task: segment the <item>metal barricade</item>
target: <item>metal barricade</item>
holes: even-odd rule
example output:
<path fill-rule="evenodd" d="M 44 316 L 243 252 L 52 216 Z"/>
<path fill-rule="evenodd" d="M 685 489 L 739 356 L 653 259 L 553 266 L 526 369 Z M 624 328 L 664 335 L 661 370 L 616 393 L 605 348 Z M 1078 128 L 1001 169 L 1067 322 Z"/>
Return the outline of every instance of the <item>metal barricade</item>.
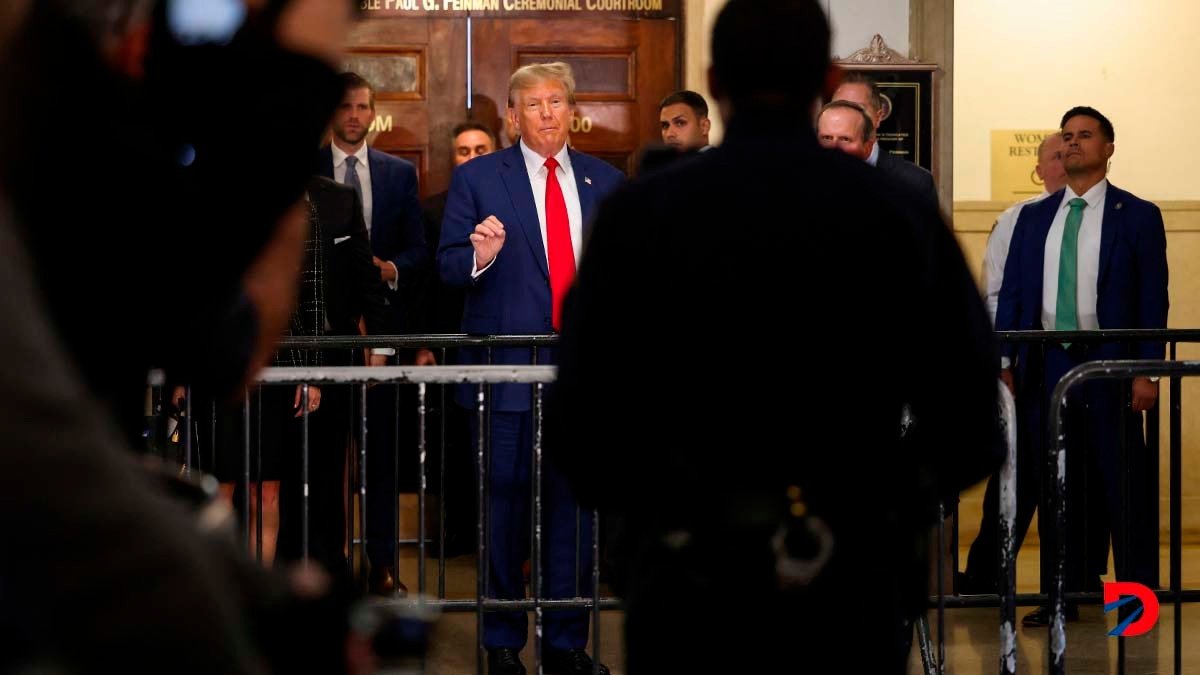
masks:
<path fill-rule="evenodd" d="M 543 612 L 571 609 L 589 609 L 592 613 L 592 659 L 598 663 L 600 640 L 599 611 L 619 607 L 615 599 L 599 597 L 599 514 L 592 511 L 592 592 L 588 598 L 543 599 L 540 563 L 543 536 L 541 499 L 542 451 L 542 385 L 553 381 L 556 372 L 554 366 L 410 366 L 299 368 L 270 368 L 261 373 L 258 382 L 263 385 L 299 385 L 305 387 L 305 400 L 308 386 L 353 385 L 360 387 L 360 400 L 365 401 L 366 387 L 379 384 L 412 384 L 418 387 L 420 431 L 420 472 L 418 500 L 421 523 L 416 545 L 418 552 L 418 603 L 433 605 L 447 611 L 477 611 L 478 673 L 484 670 L 483 625 L 484 613 L 490 611 L 532 611 L 535 623 L 535 669 L 540 667 Z M 423 520 L 426 491 L 425 470 L 425 395 L 428 384 L 475 384 L 479 430 L 476 447 L 478 474 L 478 524 L 477 594 L 475 600 L 455 600 L 426 597 L 425 561 L 427 548 Z M 534 384 L 533 504 L 531 598 L 526 600 L 501 600 L 488 597 L 489 558 L 487 497 L 489 486 L 486 422 L 489 406 L 486 386 L 494 384 Z M 359 484 L 361 531 L 357 541 L 360 556 L 365 559 L 367 542 L 365 512 L 367 486 L 364 473 Z M 365 402 L 359 430 L 360 466 L 365 470 L 365 458 L 369 448 Z M 304 495 L 306 520 L 308 491 L 306 475 Z M 308 438 L 305 434 L 303 442 L 306 462 Z M 303 419 L 307 428 L 307 409 L 305 405 Z M 439 580 L 439 588 L 444 590 L 444 577 Z"/>
<path fill-rule="evenodd" d="M 1179 378 L 1200 376 L 1200 361 L 1159 361 L 1113 360 L 1085 363 L 1073 369 L 1057 383 L 1052 395 L 1049 428 L 1049 440 L 1052 453 L 1050 462 L 1054 501 L 1056 561 L 1050 595 L 1052 612 L 1049 652 L 1051 674 L 1058 675 L 1066 672 L 1066 647 L 1065 612 L 1067 597 L 1065 586 L 1067 556 L 1065 499 L 1066 463 L 1066 430 L 1063 417 L 1069 390 L 1085 382 L 1106 379 L 1126 379 L 1134 377 L 1171 377 L 1172 407 L 1171 466 L 1171 492 L 1170 591 L 1157 591 L 1156 597 L 1174 603 L 1174 666 L 1176 674 L 1182 671 L 1182 602 L 1200 600 L 1197 595 L 1184 592 L 1181 586 L 1181 504 L 1179 417 L 1175 414 L 1179 406 Z M 1119 659 L 1122 672 L 1124 667 L 1123 637 L 1119 637 Z"/>
<path fill-rule="evenodd" d="M 263 375 L 262 384 L 357 384 L 362 392 L 371 384 L 409 384 L 417 387 L 419 432 L 418 535 L 414 541 L 400 540 L 398 516 L 396 542 L 418 548 L 418 590 L 423 600 L 450 611 L 479 611 L 477 631 L 482 635 L 482 612 L 502 610 L 531 611 L 535 620 L 535 650 L 539 655 L 543 612 L 586 607 L 593 612 L 593 657 L 599 654 L 599 610 L 620 607 L 616 599 L 598 597 L 598 539 L 593 542 L 593 597 L 558 600 L 543 599 L 541 560 L 541 392 L 553 378 L 552 366 L 398 366 L 377 368 L 271 369 Z M 431 542 L 426 531 L 427 451 L 426 409 L 430 384 L 478 384 L 475 414 L 481 433 L 474 439 L 477 464 L 477 503 L 481 510 L 487 497 L 487 449 L 488 391 L 493 383 L 535 384 L 534 408 L 538 423 L 534 441 L 533 518 L 531 600 L 496 600 L 487 598 L 487 513 L 479 511 L 476 526 L 479 551 L 475 600 L 446 599 L 445 512 L 445 484 L 439 486 L 438 583 L 436 599 L 426 596 L 426 549 Z M 1056 613 L 1050 641 L 1054 668 L 1064 668 L 1065 635 L 1061 625 L 1064 599 L 1097 602 L 1098 593 L 1072 593 L 1064 596 L 1056 581 L 1057 594 L 1016 593 L 1014 523 L 1016 503 L 1015 411 L 1012 396 L 1001 386 L 1001 411 L 1009 455 L 999 475 L 1000 512 L 999 595 L 946 596 L 941 583 L 929 605 L 938 609 L 939 624 L 936 651 L 930 643 L 926 626 L 921 644 L 927 670 L 945 671 L 945 610 L 958 607 L 999 607 L 999 671 L 1004 674 L 1017 672 L 1015 607 L 1051 602 Z M 280 346 L 303 349 L 358 349 L 376 347 L 429 347 L 440 350 L 443 363 L 448 349 L 467 346 L 490 350 L 500 347 L 531 347 L 535 363 L 538 349 L 555 345 L 556 336 L 410 335 L 402 336 L 287 338 Z M 1181 672 L 1181 603 L 1200 600 L 1200 592 L 1181 589 L 1181 404 L 1178 378 L 1171 380 L 1171 502 L 1171 590 L 1158 595 L 1175 603 L 1175 673 Z M 1067 341 L 1085 343 L 1139 341 L 1167 342 L 1174 360 L 1178 342 L 1200 342 L 1200 330 L 1121 330 L 1068 332 L 1040 331 L 997 333 L 1000 341 L 1048 344 Z M 366 475 L 367 431 L 365 402 L 359 413 L 357 490 L 360 501 L 359 537 L 348 542 L 366 559 Z M 1089 378 L 1150 374 L 1148 370 L 1104 371 L 1094 362 L 1079 368 Z M 193 424 L 186 424 L 183 431 L 185 470 L 191 470 L 200 454 L 193 449 Z M 243 437 L 243 485 L 248 488 L 251 472 L 250 427 L 247 423 Z M 1156 364 L 1162 375 L 1191 374 L 1184 365 L 1174 361 Z M 249 546 L 249 489 L 243 490 L 243 521 Z M 1148 444 L 1157 448 L 1157 415 L 1151 415 Z M 1051 429 L 1051 452 L 1061 452 L 1060 440 Z M 248 392 L 242 410 L 247 421 L 252 413 Z M 257 519 L 257 547 L 261 558 L 261 518 Z M 445 482 L 445 451 L 442 447 L 440 480 Z M 477 662 L 482 670 L 484 655 L 481 645 Z M 1061 571 L 1061 551 L 1054 569 Z M 944 548 L 939 546 L 939 571 Z M 1134 363 L 1130 368 L 1152 368 Z M 1119 662 L 1125 663 L 1122 647 Z"/>

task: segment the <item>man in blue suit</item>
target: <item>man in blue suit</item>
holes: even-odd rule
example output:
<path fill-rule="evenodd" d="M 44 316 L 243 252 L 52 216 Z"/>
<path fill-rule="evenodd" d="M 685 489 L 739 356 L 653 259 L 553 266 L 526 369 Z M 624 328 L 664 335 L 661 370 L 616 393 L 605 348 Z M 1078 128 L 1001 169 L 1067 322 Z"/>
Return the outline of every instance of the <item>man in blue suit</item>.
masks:
<path fill-rule="evenodd" d="M 439 272 L 446 283 L 466 289 L 463 331 L 472 334 L 540 334 L 558 331 L 562 299 L 572 282 L 587 236 L 586 226 L 603 197 L 621 182 L 623 175 L 607 163 L 567 148 L 567 138 L 575 107 L 573 74 L 565 63 L 522 66 L 510 79 L 508 116 L 520 133 L 520 143 L 510 148 L 474 159 L 455 170 L 447 200 L 438 255 Z M 528 554 L 532 439 L 531 390 L 529 385 L 496 385 L 491 401 L 489 514 L 491 593 L 498 598 L 523 598 L 522 564 Z M 545 597 L 560 598 L 590 594 L 591 546 L 590 517 L 576 518 L 576 501 L 555 469 L 547 465 L 543 473 Z M 544 666 L 546 673 L 591 674 L 593 665 L 586 653 L 588 616 L 583 610 L 546 613 Z M 527 618 L 524 612 L 487 613 L 484 638 L 491 675 L 521 675 L 526 672 L 518 657 L 527 637 Z M 494 349 L 494 363 L 527 364 L 533 361 L 530 349 Z M 487 359 L 481 351 L 468 351 L 460 356 L 463 363 L 481 363 Z M 458 402 L 471 409 L 474 387 L 460 388 Z M 538 363 L 554 362 L 553 352 L 539 354 Z"/>
<path fill-rule="evenodd" d="M 375 117 L 375 90 L 367 80 L 352 71 L 341 74 L 344 90 L 343 99 L 334 115 L 332 144 L 319 150 L 317 173 L 355 188 L 359 195 L 373 253 L 373 261 L 388 289 L 388 303 L 392 307 L 390 333 L 402 333 L 410 326 L 401 290 L 418 281 L 428 258 L 418 199 L 418 176 L 412 163 L 366 146 L 366 136 Z M 394 562 L 395 542 L 394 495 L 395 459 L 394 417 L 396 388 L 376 387 L 368 395 L 369 418 L 372 422 L 367 469 L 373 485 L 388 488 L 369 490 L 367 499 L 368 521 L 367 546 L 371 569 L 370 587 L 373 592 L 386 595 L 405 587 L 395 577 Z M 388 357 L 396 352 L 391 349 L 375 349 L 370 365 L 386 365 Z M 424 350 L 418 354 L 418 364 L 432 358 L 432 353 Z"/>
<path fill-rule="evenodd" d="M 319 150 L 318 174 L 356 188 L 362 200 L 364 216 L 370 236 L 375 265 L 379 268 L 381 277 L 391 291 L 398 331 L 407 325 L 394 291 L 415 279 L 427 260 L 418 195 L 418 179 L 415 167 L 405 160 L 367 146 L 366 137 L 375 115 L 375 90 L 367 80 L 351 71 L 342 74 L 345 95 L 334 117 L 332 144 Z"/>
<path fill-rule="evenodd" d="M 1168 310 L 1168 277 L 1164 224 L 1158 207 L 1110 184 L 1106 178 L 1108 163 L 1115 150 L 1112 122 L 1094 108 L 1077 107 L 1067 111 L 1061 122 L 1068 187 L 1021 211 L 1012 238 L 996 315 L 997 330 L 1030 330 L 1165 329 Z M 1158 491 L 1157 448 L 1146 448 L 1141 413 L 1154 407 L 1158 393 L 1157 378 L 1136 378 L 1131 382 L 1098 382 L 1085 385 L 1068 400 L 1067 439 L 1068 591 L 1081 590 L 1103 570 L 1094 560 L 1096 544 L 1085 539 L 1102 531 L 1101 549 L 1111 533 L 1118 578 L 1158 587 Z M 1015 392 L 1024 420 L 1044 453 L 1049 394 L 1059 379 L 1072 368 L 1089 360 L 1129 358 L 1162 359 L 1165 352 L 1161 343 L 1119 344 L 1057 344 L 1039 348 L 1007 344 L 1003 354 L 1015 360 L 1016 372 L 1006 368 L 1001 375 Z M 1044 498 L 1039 527 L 1044 536 L 1051 532 L 1051 512 Z M 1045 625 L 1048 613 L 1042 608 L 1024 618 L 1025 625 Z M 1129 479 L 1128 504 L 1122 504 L 1122 480 Z M 1130 513 L 1129 523 L 1124 522 L 1123 505 Z M 1095 526 L 1106 519 L 1108 532 Z M 1127 448 L 1122 462 L 1121 443 Z"/>

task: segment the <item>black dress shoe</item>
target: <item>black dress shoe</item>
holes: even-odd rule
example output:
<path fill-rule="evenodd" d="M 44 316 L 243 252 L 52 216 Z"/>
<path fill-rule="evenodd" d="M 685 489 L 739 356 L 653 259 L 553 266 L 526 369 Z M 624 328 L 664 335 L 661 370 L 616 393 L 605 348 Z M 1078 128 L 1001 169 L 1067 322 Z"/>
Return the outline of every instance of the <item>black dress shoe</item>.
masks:
<path fill-rule="evenodd" d="M 518 650 L 507 648 L 488 649 L 488 675 L 526 675 L 526 669 L 520 660 Z"/>
<path fill-rule="evenodd" d="M 1048 607 L 1040 607 L 1024 616 L 1021 622 L 1024 627 L 1045 627 L 1049 625 L 1051 620 L 1051 613 Z M 1068 603 L 1065 608 L 1064 617 L 1067 622 L 1074 622 L 1079 620 L 1079 613 L 1078 606 L 1073 603 Z"/>
<path fill-rule="evenodd" d="M 546 649 L 544 653 L 543 668 L 544 675 L 593 675 L 593 661 L 584 649 L 572 649 L 564 650 Z M 598 664 L 598 671 L 600 675 L 609 675 L 609 670 L 604 664 Z"/>

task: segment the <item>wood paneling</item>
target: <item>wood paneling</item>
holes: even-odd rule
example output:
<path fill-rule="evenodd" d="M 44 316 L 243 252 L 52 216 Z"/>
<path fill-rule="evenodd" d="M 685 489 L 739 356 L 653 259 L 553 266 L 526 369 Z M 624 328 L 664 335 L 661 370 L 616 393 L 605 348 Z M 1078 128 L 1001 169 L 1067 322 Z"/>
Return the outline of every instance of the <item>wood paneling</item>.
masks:
<path fill-rule="evenodd" d="M 377 87 L 376 130 L 368 138 L 370 146 L 414 162 L 419 172 L 422 196 L 445 189 L 448 184 L 452 162 L 448 137 L 453 126 L 466 115 L 466 24 L 461 19 L 419 19 L 377 18 L 359 23 L 352 34 L 347 62 L 367 64 L 367 72 L 375 70 L 373 78 L 362 72 Z"/>
<path fill-rule="evenodd" d="M 631 173 L 638 150 L 647 143 L 659 141 L 657 102 L 678 88 L 680 80 L 678 20 L 661 18 L 632 20 L 607 13 L 546 13 L 521 17 L 472 19 L 473 85 L 470 116 L 494 129 L 505 147 L 513 142 L 504 125 L 508 80 L 514 68 L 525 63 L 556 60 L 568 61 L 576 72 L 578 116 L 571 135 L 572 147 L 598 156 Z M 368 138 L 373 147 L 413 161 L 421 172 L 421 192 L 424 197 L 447 188 L 452 166 L 449 135 L 453 126 L 467 118 L 467 20 L 456 13 L 402 17 L 371 14 L 354 29 L 346 62 L 377 85 L 377 130 Z"/>

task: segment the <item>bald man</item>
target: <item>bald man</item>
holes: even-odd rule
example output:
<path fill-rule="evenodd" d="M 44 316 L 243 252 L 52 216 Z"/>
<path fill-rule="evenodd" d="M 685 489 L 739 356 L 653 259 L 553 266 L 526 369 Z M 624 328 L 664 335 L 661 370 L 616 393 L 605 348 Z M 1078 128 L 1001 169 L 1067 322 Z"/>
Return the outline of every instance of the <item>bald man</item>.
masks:
<path fill-rule="evenodd" d="M 840 150 L 865 162 L 876 148 L 875 127 L 873 119 L 861 105 L 849 101 L 835 100 L 823 107 L 818 117 L 817 129 L 818 141 L 822 147 Z"/>
<path fill-rule="evenodd" d="M 882 150 L 876 143 L 864 161 L 876 167 L 893 181 L 905 186 L 935 208 L 939 203 L 936 186 L 932 176 L 926 169 Z M 863 107 L 872 119 L 877 131 L 883 119 L 883 97 L 877 84 L 870 78 L 860 72 L 848 71 L 843 76 L 842 81 L 832 97 L 834 101 L 850 101 Z"/>

